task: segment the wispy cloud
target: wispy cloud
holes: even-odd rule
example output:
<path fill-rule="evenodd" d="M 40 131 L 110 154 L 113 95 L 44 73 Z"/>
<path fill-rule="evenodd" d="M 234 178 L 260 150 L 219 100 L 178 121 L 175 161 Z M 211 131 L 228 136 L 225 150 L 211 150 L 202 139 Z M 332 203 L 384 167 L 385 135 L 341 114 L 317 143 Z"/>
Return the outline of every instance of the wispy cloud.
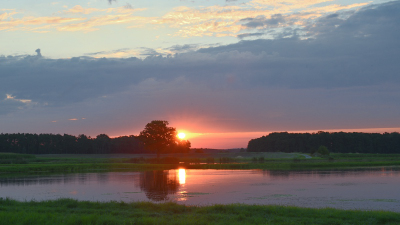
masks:
<path fill-rule="evenodd" d="M 139 56 L 141 55 L 141 51 L 139 49 L 135 49 L 123 48 L 125 49 L 120 49 L 109 51 L 102 51 L 90 53 L 85 54 L 86 56 L 90 56 L 96 58 L 100 58 L 104 57 L 109 58 L 123 58 L 135 56 Z"/>
<path fill-rule="evenodd" d="M 362 3 L 357 3 L 348 5 L 344 5 L 334 4 L 326 6 L 320 7 L 315 7 L 308 9 L 302 10 L 303 13 L 311 12 L 314 13 L 320 13 L 322 14 L 336 12 L 342 10 L 351 9 L 368 5 L 371 2 L 366 2 Z"/>
<path fill-rule="evenodd" d="M 179 7 L 168 13 L 161 18 L 152 21 L 156 24 L 169 24 L 171 27 L 179 29 L 174 35 L 183 37 L 200 36 L 236 36 L 242 34 L 244 29 L 248 29 L 249 26 L 242 27 L 241 21 L 245 19 L 250 19 L 265 18 L 264 25 L 267 24 L 274 27 L 281 25 L 282 27 L 295 25 L 300 26 L 304 26 L 309 19 L 316 19 L 327 13 L 364 6 L 370 3 L 360 3 L 348 5 L 341 5 L 333 4 L 322 7 L 317 7 L 311 8 L 309 7 L 320 3 L 333 1 L 331 0 L 293 1 L 291 0 L 285 1 L 276 1 L 254 0 L 252 2 L 238 6 L 216 6 L 195 8 L 183 7 Z M 277 22 L 277 15 L 279 15 L 281 20 L 285 18 L 292 23 L 278 23 L 272 24 L 274 21 Z M 254 26 L 253 29 L 258 29 L 258 26 Z M 267 28 L 262 25 L 263 29 Z"/>
<path fill-rule="evenodd" d="M 18 99 L 14 96 L 7 94 L 6 93 L 6 98 L 3 100 L 10 101 L 14 101 L 23 103 L 27 104 L 32 103 L 32 100 L 26 99 Z"/>
<path fill-rule="evenodd" d="M 260 7 L 271 6 L 276 7 L 285 8 L 285 10 L 290 10 L 295 9 L 308 7 L 314 5 L 321 3 L 324 3 L 333 1 L 335 0 L 301 0 L 303 1 L 295 0 L 252 0 L 249 4 L 254 4 L 260 6 Z"/>
<path fill-rule="evenodd" d="M 270 27 L 287 27 L 298 26 L 303 27 L 307 25 L 310 19 L 314 20 L 328 13 L 364 6 L 370 2 L 368 2 L 346 5 L 330 4 L 331 0 L 310 0 L 306 1 L 284 0 L 275 1 L 259 0 L 254 0 L 245 4 L 234 5 L 195 7 L 180 6 L 162 16 L 156 17 L 138 16 L 134 13 L 147 9 L 141 8 L 135 8 L 128 3 L 122 7 L 106 8 L 86 8 L 80 5 L 76 5 L 63 11 L 59 12 L 60 16 L 41 17 L 23 16 L 22 12 L 10 11 L 6 11 L 0 15 L 0 30 L 22 30 L 36 32 L 67 31 L 74 31 L 89 32 L 98 30 L 103 26 L 110 25 L 127 24 L 126 28 L 143 28 L 147 26 L 154 26 L 155 29 L 161 28 L 156 25 L 166 25 L 176 30 L 172 35 L 183 37 L 192 37 L 213 36 L 217 37 L 232 36 L 236 36 L 245 37 L 250 27 L 254 29 L 254 33 L 260 33 L 259 29 L 267 29 Z M 264 22 L 262 26 L 252 26 L 249 24 L 243 25 L 242 20 L 247 19 L 253 19 L 253 22 L 259 18 L 263 18 Z M 277 20 L 276 15 L 279 15 L 287 21 L 272 25 L 271 23 Z M 23 17 L 15 18 L 12 17 L 16 14 L 20 14 Z M 322 3 L 328 4 L 324 6 L 318 6 Z"/>
<path fill-rule="evenodd" d="M 29 109 L 37 105 L 38 105 L 38 103 L 33 101 L 30 99 L 17 98 L 15 95 L 7 94 L 4 95 L 6 96 L 4 99 L 0 100 L 0 115 L 4 114 L 8 114 L 19 110 L 24 110 Z"/>
<path fill-rule="evenodd" d="M 64 23 L 68 23 L 85 20 L 85 18 L 76 18 L 54 17 L 38 17 L 26 16 L 28 17 L 23 17 L 19 19 L 12 19 L 1 21 L 0 22 L 0 30 L 12 30 L 10 31 L 16 30 L 35 31 L 43 29 L 50 29 L 55 28 L 59 25 Z M 46 26 L 41 26 L 41 25 L 45 25 Z"/>
<path fill-rule="evenodd" d="M 72 23 L 67 25 L 59 26 L 57 29 L 60 31 L 87 31 L 85 32 L 98 30 L 100 26 L 111 25 L 128 23 L 135 22 L 139 22 L 147 21 L 147 19 L 143 17 L 135 16 L 130 15 L 132 14 L 126 14 L 124 15 L 108 15 L 95 17 L 80 23 Z"/>
<path fill-rule="evenodd" d="M 86 32 L 98 30 L 100 26 L 120 24 L 129 24 L 133 27 L 133 24 L 141 24 L 145 21 L 148 21 L 149 18 L 132 15 L 136 12 L 146 10 L 142 8 L 122 7 L 102 9 L 92 8 L 85 8 L 79 5 L 77 5 L 69 9 L 62 11 L 59 16 L 50 16 L 42 17 L 26 16 L 21 12 L 11 11 L 13 12 L 6 12 L 0 15 L 0 30 L 6 30 L 11 31 L 20 30 L 36 32 L 49 32 L 57 30 L 60 31 L 82 31 Z M 21 14 L 17 19 L 12 17 L 16 14 Z M 64 16 L 66 15 L 71 15 L 68 17 Z"/>
<path fill-rule="evenodd" d="M 82 6 L 78 5 L 75 6 L 67 10 L 62 11 L 65 13 L 78 14 L 90 14 L 94 12 L 103 12 L 108 10 L 106 9 L 89 8 L 83 8 Z"/>

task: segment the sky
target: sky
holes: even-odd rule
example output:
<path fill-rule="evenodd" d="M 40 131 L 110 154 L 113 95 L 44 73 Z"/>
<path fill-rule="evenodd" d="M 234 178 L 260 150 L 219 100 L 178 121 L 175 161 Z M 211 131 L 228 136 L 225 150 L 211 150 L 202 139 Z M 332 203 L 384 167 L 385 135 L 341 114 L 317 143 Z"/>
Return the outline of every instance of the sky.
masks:
<path fill-rule="evenodd" d="M 214 148 L 245 148 L 249 140 L 274 132 L 358 131 L 363 132 L 400 132 L 400 1 L 318 0 L 192 0 L 150 0 L 146 1 L 120 0 L 76 0 L 42 1 L 14 0 L 2 2 L 0 6 L 0 133 L 24 133 L 85 134 L 94 137 L 100 133 L 111 136 L 138 135 L 151 120 L 166 120 L 180 132 L 185 132 L 193 147 Z"/>

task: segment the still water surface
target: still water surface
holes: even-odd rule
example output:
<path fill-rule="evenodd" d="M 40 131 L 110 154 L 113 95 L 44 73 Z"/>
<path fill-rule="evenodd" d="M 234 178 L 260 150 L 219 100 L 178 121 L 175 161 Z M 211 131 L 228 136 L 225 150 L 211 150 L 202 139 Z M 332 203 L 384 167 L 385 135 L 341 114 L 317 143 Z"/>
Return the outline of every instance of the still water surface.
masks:
<path fill-rule="evenodd" d="M 226 204 L 231 203 L 288 205 L 319 208 L 324 207 L 329 207 L 346 209 L 385 210 L 400 212 L 400 170 L 395 168 L 380 168 L 378 169 L 319 171 L 274 171 L 252 170 L 175 170 L 136 172 L 124 172 L 90 173 L 38 176 L 0 178 L 0 197 L 7 197 L 18 200 L 45 200 L 63 198 L 94 201 L 150 201 L 157 202 L 170 201 L 190 205 Z"/>

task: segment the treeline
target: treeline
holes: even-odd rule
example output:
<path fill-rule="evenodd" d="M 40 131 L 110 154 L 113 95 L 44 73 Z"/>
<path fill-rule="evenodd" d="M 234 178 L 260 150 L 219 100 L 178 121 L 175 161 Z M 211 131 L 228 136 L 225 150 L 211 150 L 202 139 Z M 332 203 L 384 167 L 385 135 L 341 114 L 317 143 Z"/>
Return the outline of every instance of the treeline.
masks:
<path fill-rule="evenodd" d="M 27 133 L 7 134 L 2 133 L 0 136 L 0 152 L 6 152 L 30 154 L 99 154 L 122 153 L 142 153 L 146 152 L 140 140 L 134 135 L 111 138 L 105 134 L 96 135 L 96 138 L 92 138 L 83 134 L 76 136 L 66 134 L 62 135 L 58 134 L 31 134 Z"/>
<path fill-rule="evenodd" d="M 317 133 L 300 133 L 276 132 L 259 138 L 253 139 L 249 141 L 247 151 L 254 152 L 304 152 L 308 153 L 315 152 L 319 146 L 326 146 L 330 152 L 339 153 L 400 153 L 400 134 L 397 132 L 379 134 L 381 133 L 362 133 L 354 132 L 350 133 L 340 132 L 332 132 L 332 133 L 320 131 Z"/>

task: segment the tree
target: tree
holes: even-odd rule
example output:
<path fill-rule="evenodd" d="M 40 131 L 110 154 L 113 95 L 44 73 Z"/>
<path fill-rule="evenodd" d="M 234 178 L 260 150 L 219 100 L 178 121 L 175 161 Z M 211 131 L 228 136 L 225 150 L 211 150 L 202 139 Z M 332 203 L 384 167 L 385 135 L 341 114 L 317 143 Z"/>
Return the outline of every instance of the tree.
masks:
<path fill-rule="evenodd" d="M 100 134 L 96 136 L 95 143 L 97 151 L 96 154 L 101 154 L 110 153 L 110 147 L 111 143 L 110 139 L 111 140 L 109 136 L 105 134 Z"/>
<path fill-rule="evenodd" d="M 187 140 L 177 140 L 176 145 L 173 151 L 173 152 L 180 153 L 188 153 L 190 151 L 191 143 Z"/>
<path fill-rule="evenodd" d="M 145 148 L 150 151 L 156 152 L 158 159 L 161 153 L 170 153 L 182 148 L 190 148 L 190 142 L 186 141 L 183 143 L 177 139 L 177 133 L 176 129 L 172 127 L 168 127 L 169 124 L 168 121 L 158 120 L 153 120 L 145 126 L 144 130 L 139 133 L 139 138 L 143 143 Z"/>

